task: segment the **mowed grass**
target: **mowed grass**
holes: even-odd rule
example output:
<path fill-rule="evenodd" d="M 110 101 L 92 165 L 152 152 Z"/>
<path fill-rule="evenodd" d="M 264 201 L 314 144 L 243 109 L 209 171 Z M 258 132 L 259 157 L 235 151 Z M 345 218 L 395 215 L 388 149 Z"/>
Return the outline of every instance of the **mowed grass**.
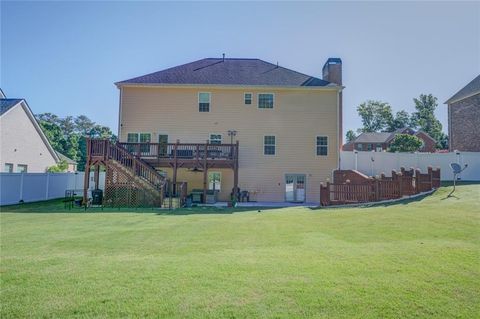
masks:
<path fill-rule="evenodd" d="M 212 210 L 192 209 L 163 214 L 150 210 L 131 212 L 85 213 L 80 211 L 63 213 L 59 203 L 1 208 L 1 318 L 162 318 L 441 318 L 479 318 L 480 311 L 480 184 L 457 187 L 456 198 L 445 199 L 451 187 L 442 188 L 431 196 L 413 202 L 366 208 L 325 209 L 291 208 L 264 210 Z M 44 212 L 49 204 L 56 213 Z M 22 213 L 22 211 L 34 211 L 36 206 L 41 213 Z"/>

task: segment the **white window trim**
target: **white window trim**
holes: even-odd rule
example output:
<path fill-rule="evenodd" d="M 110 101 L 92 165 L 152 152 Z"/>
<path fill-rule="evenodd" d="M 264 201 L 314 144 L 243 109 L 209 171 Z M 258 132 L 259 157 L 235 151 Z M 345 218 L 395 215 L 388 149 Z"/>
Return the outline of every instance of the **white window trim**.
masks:
<path fill-rule="evenodd" d="M 265 134 L 267 135 L 263 135 L 262 140 L 263 138 L 263 144 L 262 151 L 263 155 L 268 157 L 277 156 L 277 141 L 277 136 L 273 134 Z M 267 137 L 268 136 L 273 136 L 275 139 L 275 145 L 274 143 L 275 149 L 275 153 L 273 154 L 265 154 L 265 146 L 267 146 L 265 143 L 265 137 Z M 272 145 L 272 144 L 268 144 L 268 146 L 273 146 Z"/>
<path fill-rule="evenodd" d="M 17 171 L 15 172 L 20 173 L 27 173 L 28 171 L 28 165 L 26 164 L 17 164 Z M 19 172 L 20 167 L 24 167 L 25 169 L 25 171 L 20 172 L 20 170 Z"/>
<path fill-rule="evenodd" d="M 275 107 L 276 100 L 275 95 L 275 93 L 269 92 L 258 92 L 257 95 L 257 109 L 264 110 L 273 110 Z M 259 95 L 261 94 L 271 94 L 273 98 L 273 103 L 272 108 L 261 108 L 259 105 L 259 100 L 260 102 Z"/>
<path fill-rule="evenodd" d="M 203 92 L 198 92 L 197 97 L 197 112 L 200 113 L 210 113 L 212 109 L 212 104 L 211 99 L 212 101 L 212 96 L 211 92 L 207 92 L 201 91 Z M 201 112 L 200 109 L 200 94 L 208 94 L 209 96 L 209 111 L 207 112 Z"/>
<path fill-rule="evenodd" d="M 212 144 L 211 141 L 211 135 L 220 135 L 220 144 L 223 144 L 223 135 L 220 133 L 209 133 L 208 139 L 209 143 L 209 144 L 213 145 L 217 145 L 216 144 Z"/>
<path fill-rule="evenodd" d="M 252 106 L 254 103 L 254 94 L 251 92 L 244 92 L 244 97 L 243 104 L 247 106 Z M 246 94 L 250 94 L 251 96 L 251 102 L 252 103 L 248 104 L 245 103 L 246 99 Z"/>
<path fill-rule="evenodd" d="M 3 172 L 8 173 L 13 173 L 14 171 L 14 164 L 12 163 L 4 163 L 4 165 Z M 8 172 L 4 169 L 8 166 L 9 166 L 9 170 Z"/>
<path fill-rule="evenodd" d="M 315 138 L 315 155 L 318 157 L 328 157 L 329 155 L 329 136 L 327 135 L 316 135 Z M 319 146 L 326 146 L 327 150 L 327 155 L 324 155 L 318 154 L 317 150 Z M 325 145 L 318 145 L 317 142 L 317 138 L 319 137 L 326 137 L 327 139 L 327 144 Z"/>
<path fill-rule="evenodd" d="M 219 171 L 210 171 L 208 172 L 209 176 L 211 174 L 219 174 L 220 178 L 220 182 L 219 184 L 220 188 L 218 190 L 216 187 L 215 191 L 216 190 L 220 192 L 222 187 L 222 173 Z M 208 183 L 208 189 L 211 190 L 213 190 L 210 187 L 210 180 Z M 209 179 L 208 176 L 207 178 Z"/>

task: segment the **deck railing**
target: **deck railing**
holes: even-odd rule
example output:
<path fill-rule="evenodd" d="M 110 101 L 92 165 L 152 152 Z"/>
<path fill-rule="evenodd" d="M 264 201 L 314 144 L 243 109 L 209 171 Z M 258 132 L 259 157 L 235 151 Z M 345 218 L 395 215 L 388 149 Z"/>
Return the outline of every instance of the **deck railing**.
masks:
<path fill-rule="evenodd" d="M 159 190 L 162 188 L 165 182 L 165 178 L 161 175 L 153 168 L 142 160 L 131 153 L 126 149 L 117 143 L 117 144 L 112 143 L 108 140 L 94 139 L 89 139 L 87 142 L 87 152 L 89 157 L 96 158 L 101 158 L 104 160 L 113 160 L 117 162 L 127 169 L 133 172 L 137 176 L 141 178 L 155 188 Z"/>
<path fill-rule="evenodd" d="M 234 160 L 237 152 L 237 144 L 221 144 L 199 143 L 116 143 L 130 152 L 140 158 L 149 159 L 171 159 L 175 158 L 182 159 L 188 159 L 201 161 L 205 159 L 212 160 Z"/>

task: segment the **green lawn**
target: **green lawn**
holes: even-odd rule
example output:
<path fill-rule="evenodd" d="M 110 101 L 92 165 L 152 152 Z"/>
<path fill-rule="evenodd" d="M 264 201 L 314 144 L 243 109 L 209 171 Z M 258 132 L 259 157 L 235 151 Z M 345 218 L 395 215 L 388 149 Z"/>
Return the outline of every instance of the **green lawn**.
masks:
<path fill-rule="evenodd" d="M 444 199 L 451 187 L 442 188 L 433 195 L 417 201 L 369 208 L 325 209 L 292 208 L 263 210 L 194 209 L 163 213 L 151 210 L 129 212 L 112 210 L 107 212 L 62 212 L 63 206 L 59 201 L 1 208 L 1 291 L 0 300 L 1 318 L 89 318 L 93 317 L 240 318 L 479 318 L 480 311 L 480 185 L 464 185 L 457 188 L 457 198 Z"/>

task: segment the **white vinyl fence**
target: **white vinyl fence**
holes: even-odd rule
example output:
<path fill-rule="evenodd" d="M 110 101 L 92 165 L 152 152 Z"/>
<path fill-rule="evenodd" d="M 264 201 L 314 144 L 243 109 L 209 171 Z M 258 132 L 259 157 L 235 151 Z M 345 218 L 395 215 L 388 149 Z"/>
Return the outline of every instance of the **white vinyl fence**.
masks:
<path fill-rule="evenodd" d="M 427 168 L 430 166 L 434 168 L 440 167 L 441 171 L 441 181 L 453 180 L 453 174 L 449 164 L 454 162 L 458 163 L 463 167 L 468 163 L 468 167 L 460 174 L 459 179 L 466 181 L 480 181 L 480 152 L 422 153 L 401 153 L 379 152 L 364 152 L 342 151 L 340 155 L 340 165 L 341 169 L 355 169 L 367 175 L 372 176 L 379 175 L 384 172 L 387 176 L 391 176 L 391 171 L 395 170 L 399 171 L 401 166 L 407 169 L 412 167 L 420 169 L 422 172 L 426 172 Z"/>
<path fill-rule="evenodd" d="M 66 190 L 82 190 L 84 182 L 84 172 L 79 172 L 75 173 L 0 173 L 0 206 L 4 205 L 17 204 L 22 200 L 25 202 L 30 202 L 46 200 L 64 197 Z M 101 171 L 99 181 L 99 188 L 104 190 L 105 173 Z M 93 177 L 93 171 L 90 175 L 90 187 L 94 188 Z"/>

